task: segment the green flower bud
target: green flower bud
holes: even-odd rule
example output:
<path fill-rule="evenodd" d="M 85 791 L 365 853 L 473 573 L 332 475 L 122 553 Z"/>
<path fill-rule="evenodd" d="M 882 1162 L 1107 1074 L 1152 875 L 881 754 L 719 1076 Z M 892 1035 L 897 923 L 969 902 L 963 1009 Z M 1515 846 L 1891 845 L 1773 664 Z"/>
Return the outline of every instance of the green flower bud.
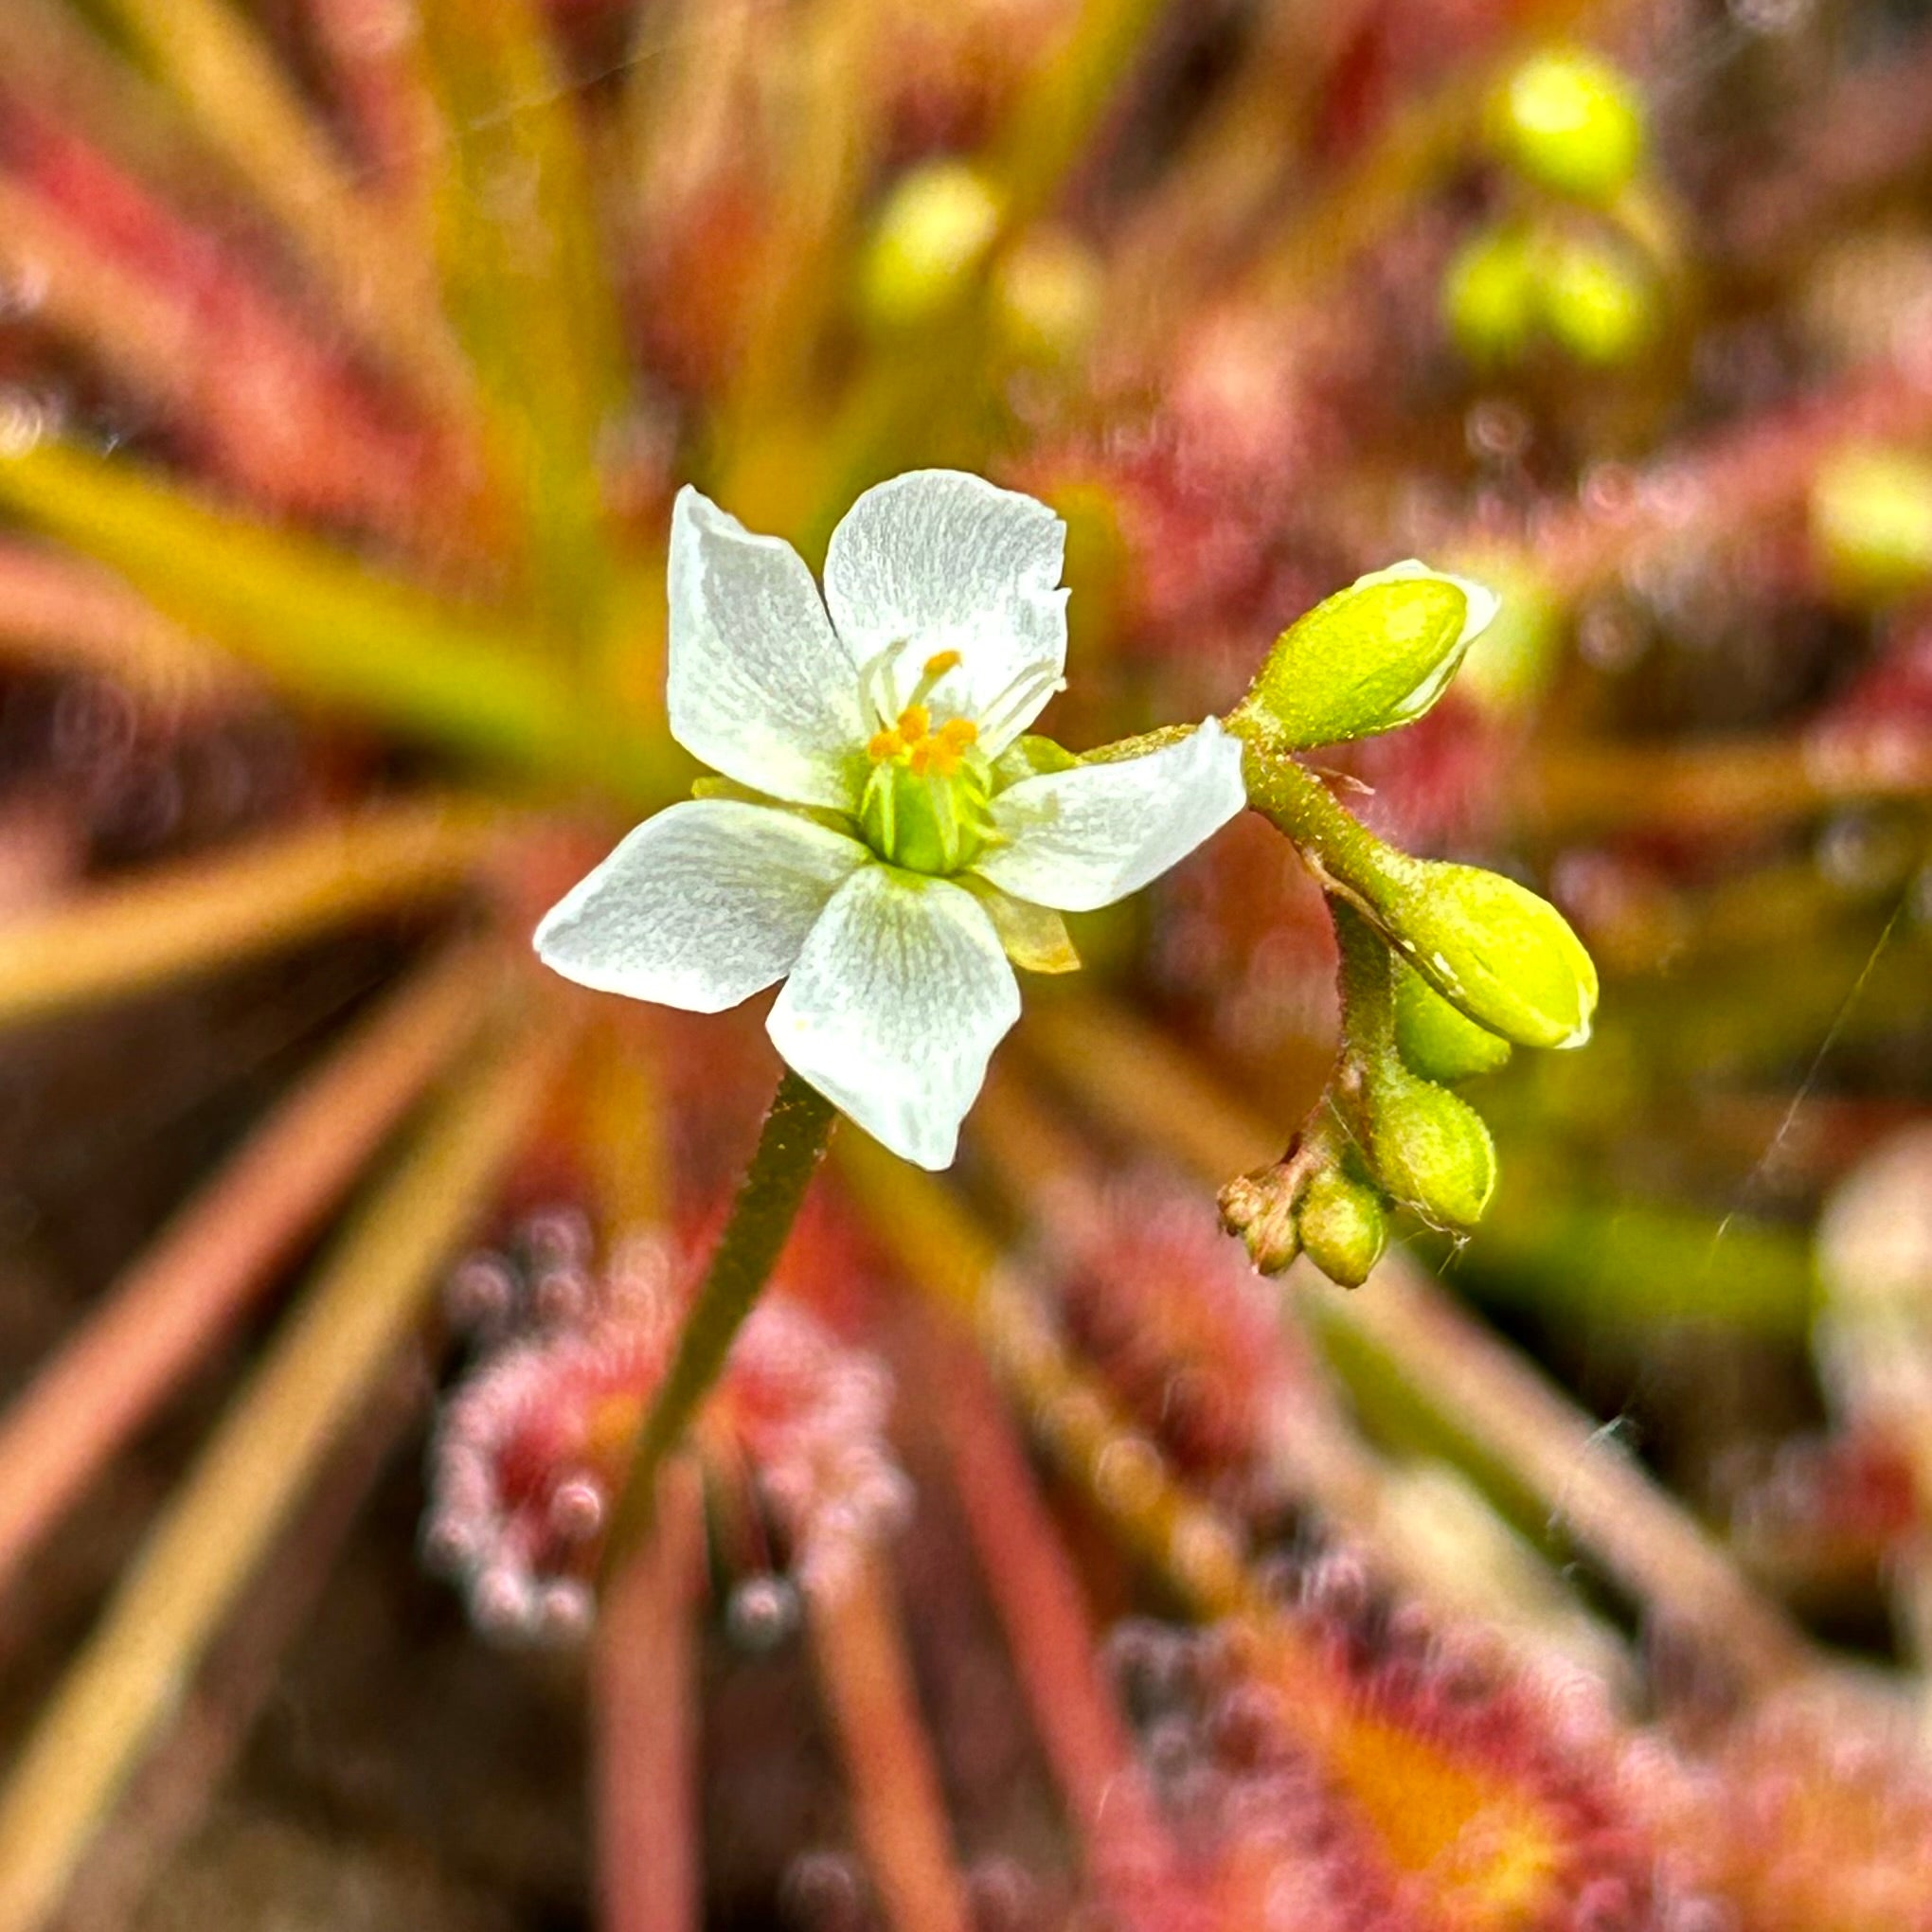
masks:
<path fill-rule="evenodd" d="M 1100 320 L 1104 305 L 1104 279 L 1093 250 L 1070 232 L 1036 229 L 1010 252 L 996 273 L 993 309 L 1004 348 L 1025 362 L 1046 365 L 1067 363 L 1086 347 Z"/>
<path fill-rule="evenodd" d="M 1463 243 L 1445 270 L 1441 292 L 1442 316 L 1457 345 L 1471 361 L 1485 366 L 1512 362 L 1524 352 L 1536 321 L 1536 287 L 1531 247 L 1522 230 L 1512 227 L 1480 232 Z"/>
<path fill-rule="evenodd" d="M 1405 1065 L 1424 1079 L 1447 1085 L 1496 1070 L 1508 1061 L 1512 1050 L 1509 1042 L 1466 1017 L 1407 966 L 1398 966 L 1395 983 L 1394 1021 L 1396 1044 Z"/>
<path fill-rule="evenodd" d="M 1314 1264 L 1340 1286 L 1360 1286 L 1380 1258 L 1386 1243 L 1386 1220 L 1381 1198 L 1373 1188 L 1331 1167 L 1316 1173 L 1309 1182 L 1298 1210 L 1297 1223 L 1300 1243 Z"/>
<path fill-rule="evenodd" d="M 1568 237 L 1551 243 L 1538 260 L 1537 305 L 1551 337 L 1577 360 L 1598 367 L 1615 367 L 1631 361 L 1651 338 L 1658 319 L 1655 287 L 1650 276 L 1624 247 L 1597 238 Z"/>
<path fill-rule="evenodd" d="M 1553 48 L 1525 61 L 1507 80 L 1495 99 L 1493 116 L 1496 144 L 1503 156 L 1527 178 L 1550 191 L 1599 204 L 1611 200 L 1634 176 L 1647 145 L 1643 100 L 1628 78 L 1616 66 L 1588 51 Z"/>
<path fill-rule="evenodd" d="M 1484 1122 L 1468 1104 L 1445 1089 L 1411 1076 L 1391 1062 L 1383 1062 L 1370 1071 L 1367 1096 L 1368 1138 L 1377 1175 L 1390 1193 L 1437 1226 L 1468 1229 L 1478 1224 L 1494 1190 L 1497 1172 L 1494 1145 Z"/>
<path fill-rule="evenodd" d="M 1813 485 L 1810 510 L 1813 537 L 1829 576 L 1842 593 L 1882 600 L 1920 589 L 1932 581 L 1932 460 L 1903 451 L 1862 446 L 1843 450 L 1822 467 Z"/>
<path fill-rule="evenodd" d="M 916 166 L 901 178 L 886 198 L 861 265 L 859 282 L 861 305 L 868 320 L 886 328 L 901 328 L 922 321 L 945 307 L 984 259 L 1000 225 L 1001 205 L 994 190 L 975 169 L 957 160 L 939 160 Z"/>
<path fill-rule="evenodd" d="M 1495 615 L 1496 599 L 1483 585 L 1431 570 L 1413 559 L 1363 577 L 1304 616 L 1279 637 L 1235 716 L 1282 748 L 1300 748 L 1347 741 L 1392 729 L 1424 714 L 1444 691 L 1471 643 Z"/>
<path fill-rule="evenodd" d="M 1588 1039 L 1599 993 L 1598 974 L 1587 951 L 1555 906 L 1499 874 L 1465 865 L 1414 860 L 1385 851 L 1379 876 L 1362 886 L 1377 921 L 1408 963 L 1467 1017 L 1510 1042 L 1538 1047 L 1579 1047 Z"/>

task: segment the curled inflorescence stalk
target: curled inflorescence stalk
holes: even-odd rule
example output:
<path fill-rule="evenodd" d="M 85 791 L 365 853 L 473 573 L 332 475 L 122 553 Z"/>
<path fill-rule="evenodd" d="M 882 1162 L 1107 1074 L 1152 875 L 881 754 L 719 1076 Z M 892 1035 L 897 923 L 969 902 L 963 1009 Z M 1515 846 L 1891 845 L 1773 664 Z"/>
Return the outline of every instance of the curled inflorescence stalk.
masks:
<path fill-rule="evenodd" d="M 1248 801 L 1289 837 L 1327 895 L 1341 957 L 1342 1042 L 1328 1082 L 1279 1161 L 1231 1182 L 1221 1196 L 1224 1218 L 1265 1273 L 1279 1273 L 1301 1252 L 1338 1283 L 1359 1285 L 1382 1255 L 1390 1208 L 1407 1208 L 1431 1226 L 1465 1233 L 1480 1220 L 1495 1183 L 1494 1151 L 1483 1120 L 1451 1087 L 1502 1064 L 1514 1045 L 1563 1049 L 1588 1040 L 1599 987 L 1591 957 L 1553 906 L 1512 881 L 1471 866 L 1417 859 L 1380 841 L 1346 812 L 1297 752 L 1387 731 L 1421 717 L 1440 696 L 1497 603 L 1483 587 L 1410 563 L 1370 575 L 1319 605 L 1281 635 L 1225 728 L 1243 740 Z"/>

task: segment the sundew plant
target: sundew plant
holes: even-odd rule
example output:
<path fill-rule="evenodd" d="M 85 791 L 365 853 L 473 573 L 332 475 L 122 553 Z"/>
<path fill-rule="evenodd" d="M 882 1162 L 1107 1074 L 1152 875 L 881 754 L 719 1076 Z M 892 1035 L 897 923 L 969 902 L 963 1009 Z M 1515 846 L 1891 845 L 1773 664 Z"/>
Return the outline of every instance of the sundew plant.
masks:
<path fill-rule="evenodd" d="M 1932 1932 L 1932 1128 L 1926 1124 L 1932 741 L 1932 29 L 1903 3 L 1755 0 L 3 0 L 0 45 L 0 1927 L 788 1927 L 819 1932 Z"/>

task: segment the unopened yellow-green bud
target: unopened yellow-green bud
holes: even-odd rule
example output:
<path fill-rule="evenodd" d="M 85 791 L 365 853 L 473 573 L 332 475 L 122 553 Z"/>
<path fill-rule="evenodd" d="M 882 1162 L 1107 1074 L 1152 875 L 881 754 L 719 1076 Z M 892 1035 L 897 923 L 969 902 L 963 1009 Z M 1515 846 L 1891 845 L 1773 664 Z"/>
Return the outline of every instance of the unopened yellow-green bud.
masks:
<path fill-rule="evenodd" d="M 1843 450 L 1822 467 L 1814 483 L 1810 507 L 1813 535 L 1828 575 L 1841 591 L 1855 597 L 1885 600 L 1932 584 L 1932 459 L 1901 450 L 1864 445 Z"/>
<path fill-rule="evenodd" d="M 1536 321 L 1536 288 L 1531 248 L 1524 231 L 1513 226 L 1479 232 L 1462 244 L 1444 271 L 1441 294 L 1442 315 L 1457 345 L 1473 362 L 1485 365 L 1511 363 L 1524 352 Z"/>
<path fill-rule="evenodd" d="M 1472 1021 L 1406 966 L 1397 967 L 1394 1023 L 1397 1046 L 1405 1064 L 1424 1079 L 1450 1085 L 1494 1070 L 1507 1063 L 1512 1051 L 1510 1042 Z"/>
<path fill-rule="evenodd" d="M 867 318 L 882 327 L 900 328 L 926 319 L 949 304 L 982 262 L 999 228 L 1001 210 L 997 193 L 979 172 L 961 161 L 948 159 L 924 163 L 910 170 L 891 189 L 881 210 L 860 271 L 860 298 Z"/>
<path fill-rule="evenodd" d="M 1544 324 L 1554 340 L 1577 360 L 1605 368 L 1631 361 L 1652 337 L 1658 320 L 1657 293 L 1653 277 L 1626 247 L 1610 240 L 1577 236 L 1553 240 L 1538 254 L 1536 298 Z"/>
<path fill-rule="evenodd" d="M 1069 231 L 1044 229 L 1034 231 L 1010 252 L 997 272 L 994 288 L 994 313 L 1004 346 L 1015 356 L 1034 364 L 1064 363 L 1078 354 L 1089 342 L 1100 321 L 1104 298 L 1104 279 L 1094 251 Z"/>
<path fill-rule="evenodd" d="M 1383 1253 L 1386 1240 L 1386 1219 L 1380 1197 L 1373 1188 L 1330 1167 L 1310 1179 L 1299 1208 L 1297 1224 L 1300 1243 L 1313 1263 L 1337 1284 L 1351 1288 L 1362 1284 Z"/>
<path fill-rule="evenodd" d="M 1385 1062 L 1371 1072 L 1367 1096 L 1367 1124 L 1369 1146 L 1378 1178 L 1395 1198 L 1409 1206 L 1434 1225 L 1468 1230 L 1478 1223 L 1494 1188 L 1496 1166 L 1493 1141 L 1480 1117 L 1455 1094 Z"/>
<path fill-rule="evenodd" d="M 1307 613 L 1279 637 L 1234 717 L 1284 750 L 1333 743 L 1386 731 L 1422 716 L 1442 694 L 1472 642 L 1495 614 L 1496 599 L 1479 583 L 1440 573 L 1412 559 L 1364 577 Z"/>
<path fill-rule="evenodd" d="M 1596 203 L 1607 202 L 1628 184 L 1641 161 L 1646 143 L 1645 110 L 1636 87 L 1619 68 L 1592 53 L 1577 49 L 1550 49 L 1526 60 L 1507 80 L 1496 98 L 1493 116 L 1495 141 L 1504 157 L 1527 178 L 1554 192 Z"/>
<path fill-rule="evenodd" d="M 1364 896 L 1404 959 L 1467 1017 L 1514 1044 L 1541 1047 L 1581 1046 L 1588 1038 L 1599 992 L 1597 972 L 1586 949 L 1555 907 L 1526 888 L 1494 872 L 1460 864 L 1413 860 L 1388 853 L 1379 877 L 1364 883 Z"/>

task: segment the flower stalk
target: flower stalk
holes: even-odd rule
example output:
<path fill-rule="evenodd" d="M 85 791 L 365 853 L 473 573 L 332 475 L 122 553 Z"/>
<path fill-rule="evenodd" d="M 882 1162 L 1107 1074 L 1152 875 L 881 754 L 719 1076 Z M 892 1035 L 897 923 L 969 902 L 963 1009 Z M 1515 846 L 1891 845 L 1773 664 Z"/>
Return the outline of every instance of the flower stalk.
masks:
<path fill-rule="evenodd" d="M 754 1153 L 670 1364 L 637 1434 L 604 1553 L 603 1575 L 607 1587 L 628 1556 L 647 1541 L 655 1520 L 659 1471 L 722 1371 L 732 1342 L 763 1289 L 785 1244 L 808 1186 L 828 1145 L 837 1113 L 832 1102 L 790 1070 L 781 1078 Z"/>

